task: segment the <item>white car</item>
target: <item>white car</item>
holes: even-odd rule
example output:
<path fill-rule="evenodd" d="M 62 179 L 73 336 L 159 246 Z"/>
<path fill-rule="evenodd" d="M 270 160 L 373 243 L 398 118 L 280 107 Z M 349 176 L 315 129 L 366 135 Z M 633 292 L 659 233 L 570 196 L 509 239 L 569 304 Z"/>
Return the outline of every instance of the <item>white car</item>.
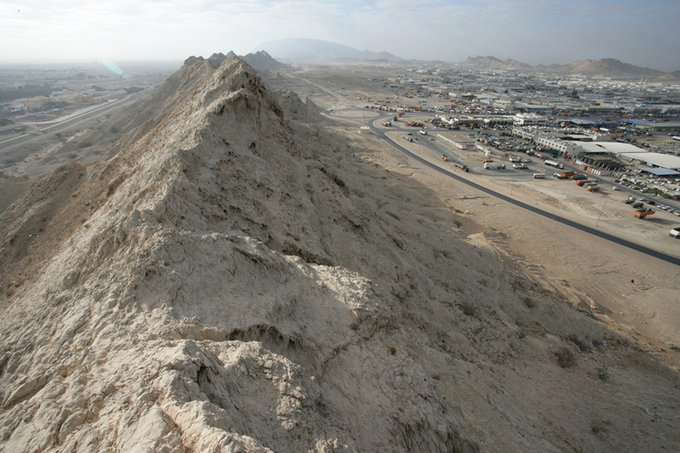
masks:
<path fill-rule="evenodd" d="M 620 191 L 620 188 L 616 186 L 613 186 L 613 190 L 616 191 Z"/>
<path fill-rule="evenodd" d="M 670 230 L 669 235 L 672 237 L 680 239 L 680 226 L 679 226 Z"/>

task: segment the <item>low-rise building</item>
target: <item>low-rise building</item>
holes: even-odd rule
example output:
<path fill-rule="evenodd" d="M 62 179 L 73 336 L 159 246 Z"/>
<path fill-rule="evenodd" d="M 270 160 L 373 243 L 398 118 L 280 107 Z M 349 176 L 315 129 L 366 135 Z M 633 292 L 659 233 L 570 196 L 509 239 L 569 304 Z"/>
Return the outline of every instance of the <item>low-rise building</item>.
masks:
<path fill-rule="evenodd" d="M 556 151 L 559 155 L 572 156 L 576 156 L 582 151 L 582 147 L 580 145 L 570 141 L 561 140 L 561 139 L 546 135 L 535 137 L 534 142 L 549 150 Z"/>
<path fill-rule="evenodd" d="M 516 126 L 520 126 L 543 125 L 547 124 L 547 120 L 542 116 L 535 114 L 529 114 L 519 113 L 514 116 L 513 124 Z"/>

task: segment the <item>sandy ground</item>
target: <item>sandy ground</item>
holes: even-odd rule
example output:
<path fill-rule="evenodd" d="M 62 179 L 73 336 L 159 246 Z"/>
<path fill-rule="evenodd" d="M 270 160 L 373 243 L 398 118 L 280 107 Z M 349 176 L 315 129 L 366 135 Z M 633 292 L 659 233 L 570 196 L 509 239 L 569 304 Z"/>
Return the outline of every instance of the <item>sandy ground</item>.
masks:
<path fill-rule="evenodd" d="M 462 229 L 468 233 L 469 239 L 490 245 L 510 264 L 526 274 L 538 284 L 564 297 L 578 309 L 590 312 L 613 329 L 627 333 L 674 370 L 680 370 L 680 353 L 673 345 L 680 345 L 680 271 L 679 267 L 552 221 L 475 190 L 444 176 L 408 158 L 365 130 L 361 130 L 359 123 L 343 122 L 347 134 L 370 148 L 364 156 L 368 161 L 413 178 L 436 191 L 452 211 L 458 212 Z M 411 151 L 445 168 L 506 195 L 577 222 L 675 256 L 680 256 L 680 241 L 669 236 L 667 231 L 680 222 L 673 214 L 658 210 L 652 220 L 639 220 L 634 217 L 630 206 L 621 202 L 627 195 L 613 189 L 614 184 L 602 186 L 600 192 L 592 193 L 568 180 L 517 178 L 509 174 L 485 173 L 481 168 L 481 152 L 469 147 L 466 151 L 450 147 L 448 154 L 472 167 L 475 174 L 463 172 L 437 158 L 434 152 L 422 144 L 425 138 L 417 136 L 417 129 L 407 129 L 389 131 L 388 136 Z M 534 158 L 526 173 L 545 172 L 551 176 L 552 171 Z M 470 141 L 465 132 L 444 132 L 454 141 Z M 410 131 L 420 140 L 409 143 L 401 137 Z M 344 111 L 342 117 L 361 116 Z M 425 120 L 411 115 L 406 120 Z M 501 162 L 501 155 L 495 155 L 496 162 Z M 430 135 L 436 137 L 437 132 L 430 130 Z M 357 100 L 356 105 L 362 107 L 362 102 Z M 337 108 L 347 107 L 342 103 Z"/>
<path fill-rule="evenodd" d="M 679 354 L 668 347 L 669 343 L 680 344 L 680 305 L 678 301 L 680 274 L 679 267 L 595 237 L 516 207 L 447 178 L 411 160 L 406 160 L 399 152 L 380 150 L 372 159 L 389 169 L 413 177 L 435 190 L 450 207 L 460 213 L 460 221 L 472 240 L 486 242 L 493 246 L 507 262 L 524 272 L 539 284 L 563 295 L 576 306 L 596 313 L 602 321 L 633 336 L 655 353 L 661 354 L 666 363 L 678 370 Z M 571 181 L 531 180 L 513 184 L 512 197 L 583 224 L 597 226 L 602 230 L 676 256 L 680 256 L 680 242 L 668 236 L 667 231 L 674 216 L 665 212 L 656 214 L 664 219 L 653 223 L 632 218 L 630 207 L 620 202 L 622 196 L 616 192 L 599 194 L 588 193 Z M 512 182 L 466 174 L 466 178 L 509 195 Z M 410 150 L 452 171 L 453 165 L 437 161 L 422 147 L 411 145 Z M 604 212 L 602 207 L 609 197 Z"/>

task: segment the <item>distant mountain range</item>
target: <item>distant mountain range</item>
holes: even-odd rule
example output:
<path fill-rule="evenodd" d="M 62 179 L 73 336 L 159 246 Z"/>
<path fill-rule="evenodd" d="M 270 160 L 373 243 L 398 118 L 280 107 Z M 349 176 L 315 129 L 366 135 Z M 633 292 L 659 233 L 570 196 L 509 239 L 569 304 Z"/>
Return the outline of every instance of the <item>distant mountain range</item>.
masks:
<path fill-rule="evenodd" d="M 252 66 L 260 70 L 266 69 L 272 71 L 286 67 L 279 61 L 313 63 L 336 62 L 383 62 L 408 64 L 417 63 L 413 60 L 405 60 L 388 52 L 361 51 L 351 47 L 323 40 L 299 38 L 286 38 L 265 43 L 259 46 L 257 52 L 242 57 Z M 627 77 L 649 77 L 669 79 L 680 79 L 680 71 L 666 72 L 637 66 L 609 58 L 598 60 L 575 61 L 567 64 L 538 65 L 534 66 L 514 59 L 502 60 L 493 56 L 468 57 L 462 64 L 488 70 L 515 69 L 529 71 L 549 72 L 559 74 L 582 74 L 588 76 Z M 432 62 L 418 61 L 423 64 L 446 64 L 443 62 Z"/>
<path fill-rule="evenodd" d="M 268 42 L 259 46 L 259 49 L 265 49 L 274 59 L 310 62 L 363 60 L 370 61 L 382 60 L 393 62 L 404 60 L 387 52 L 373 52 L 368 50 L 360 51 L 351 47 L 331 42 L 314 39 L 292 38 L 287 38 Z"/>
<path fill-rule="evenodd" d="M 274 71 L 286 68 L 289 66 L 282 63 L 271 57 L 271 55 L 265 51 L 262 50 L 257 52 L 248 54 L 242 57 L 246 62 L 257 70 L 260 71 L 266 70 L 270 71 Z"/>
<path fill-rule="evenodd" d="M 502 60 L 492 56 L 479 56 L 477 57 L 468 57 L 463 63 L 464 65 L 473 66 L 483 69 L 522 69 L 532 71 L 552 72 L 560 74 L 581 74 L 591 76 L 628 77 L 677 77 L 679 73 L 668 73 L 653 69 L 641 67 L 622 62 L 616 59 L 589 60 L 572 62 L 564 65 L 554 64 L 547 66 L 543 65 L 531 66 L 529 64 L 510 59 Z"/>
<path fill-rule="evenodd" d="M 475 66 L 484 69 L 530 69 L 533 67 L 529 64 L 510 59 L 502 60 L 492 56 L 479 56 L 475 57 L 468 57 L 463 63 L 464 65 Z"/>

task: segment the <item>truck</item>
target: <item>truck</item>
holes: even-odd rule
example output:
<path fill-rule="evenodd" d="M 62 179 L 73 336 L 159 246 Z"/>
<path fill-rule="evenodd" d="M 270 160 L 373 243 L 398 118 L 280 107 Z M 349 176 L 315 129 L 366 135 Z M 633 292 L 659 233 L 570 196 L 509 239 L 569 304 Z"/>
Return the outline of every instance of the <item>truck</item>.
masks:
<path fill-rule="evenodd" d="M 465 171 L 465 172 L 469 172 L 469 168 L 465 165 L 454 163 L 455 166 Z"/>
<path fill-rule="evenodd" d="M 408 141 L 411 142 L 413 142 L 413 138 L 410 136 L 404 135 L 403 138 Z"/>
<path fill-rule="evenodd" d="M 505 164 L 495 163 L 491 162 L 487 162 L 485 163 L 484 164 L 484 169 L 495 169 L 502 170 L 506 168 Z"/>
<path fill-rule="evenodd" d="M 382 123 L 383 126 L 388 127 L 392 126 L 392 122 L 391 121 L 387 121 Z"/>
<path fill-rule="evenodd" d="M 558 162 L 553 160 L 546 160 L 545 159 L 544 164 L 547 165 L 553 166 L 557 168 L 564 169 L 564 164 Z"/>
<path fill-rule="evenodd" d="M 586 175 L 580 174 L 575 174 L 570 177 L 574 180 L 584 180 L 588 178 Z"/>
<path fill-rule="evenodd" d="M 545 173 L 534 173 L 533 176 L 534 179 L 544 179 L 546 175 Z"/>
<path fill-rule="evenodd" d="M 567 171 L 561 173 L 563 178 L 569 178 L 574 176 L 575 174 L 575 172 Z"/>
<path fill-rule="evenodd" d="M 422 129 L 418 132 L 422 135 L 427 135 L 427 131 L 423 129 Z"/>
<path fill-rule="evenodd" d="M 577 180 L 576 183 L 579 186 L 583 186 L 587 184 L 593 182 L 589 180 Z"/>
<path fill-rule="evenodd" d="M 630 196 L 622 201 L 623 203 L 628 204 L 634 203 L 636 199 L 635 197 Z"/>
<path fill-rule="evenodd" d="M 599 186 L 595 185 L 589 185 L 587 187 L 590 192 L 594 192 L 599 191 Z"/>
<path fill-rule="evenodd" d="M 516 169 L 526 169 L 528 168 L 525 164 L 521 163 L 517 164 L 513 164 L 513 168 Z"/>
<path fill-rule="evenodd" d="M 654 210 L 650 208 L 640 208 L 635 210 L 635 216 L 640 219 L 643 219 L 648 216 L 655 214 Z"/>
<path fill-rule="evenodd" d="M 448 157 L 444 154 L 442 154 L 442 159 L 447 162 L 449 161 Z"/>
<path fill-rule="evenodd" d="M 519 157 L 510 157 L 509 160 L 512 163 L 518 163 L 522 162 L 522 159 Z"/>

